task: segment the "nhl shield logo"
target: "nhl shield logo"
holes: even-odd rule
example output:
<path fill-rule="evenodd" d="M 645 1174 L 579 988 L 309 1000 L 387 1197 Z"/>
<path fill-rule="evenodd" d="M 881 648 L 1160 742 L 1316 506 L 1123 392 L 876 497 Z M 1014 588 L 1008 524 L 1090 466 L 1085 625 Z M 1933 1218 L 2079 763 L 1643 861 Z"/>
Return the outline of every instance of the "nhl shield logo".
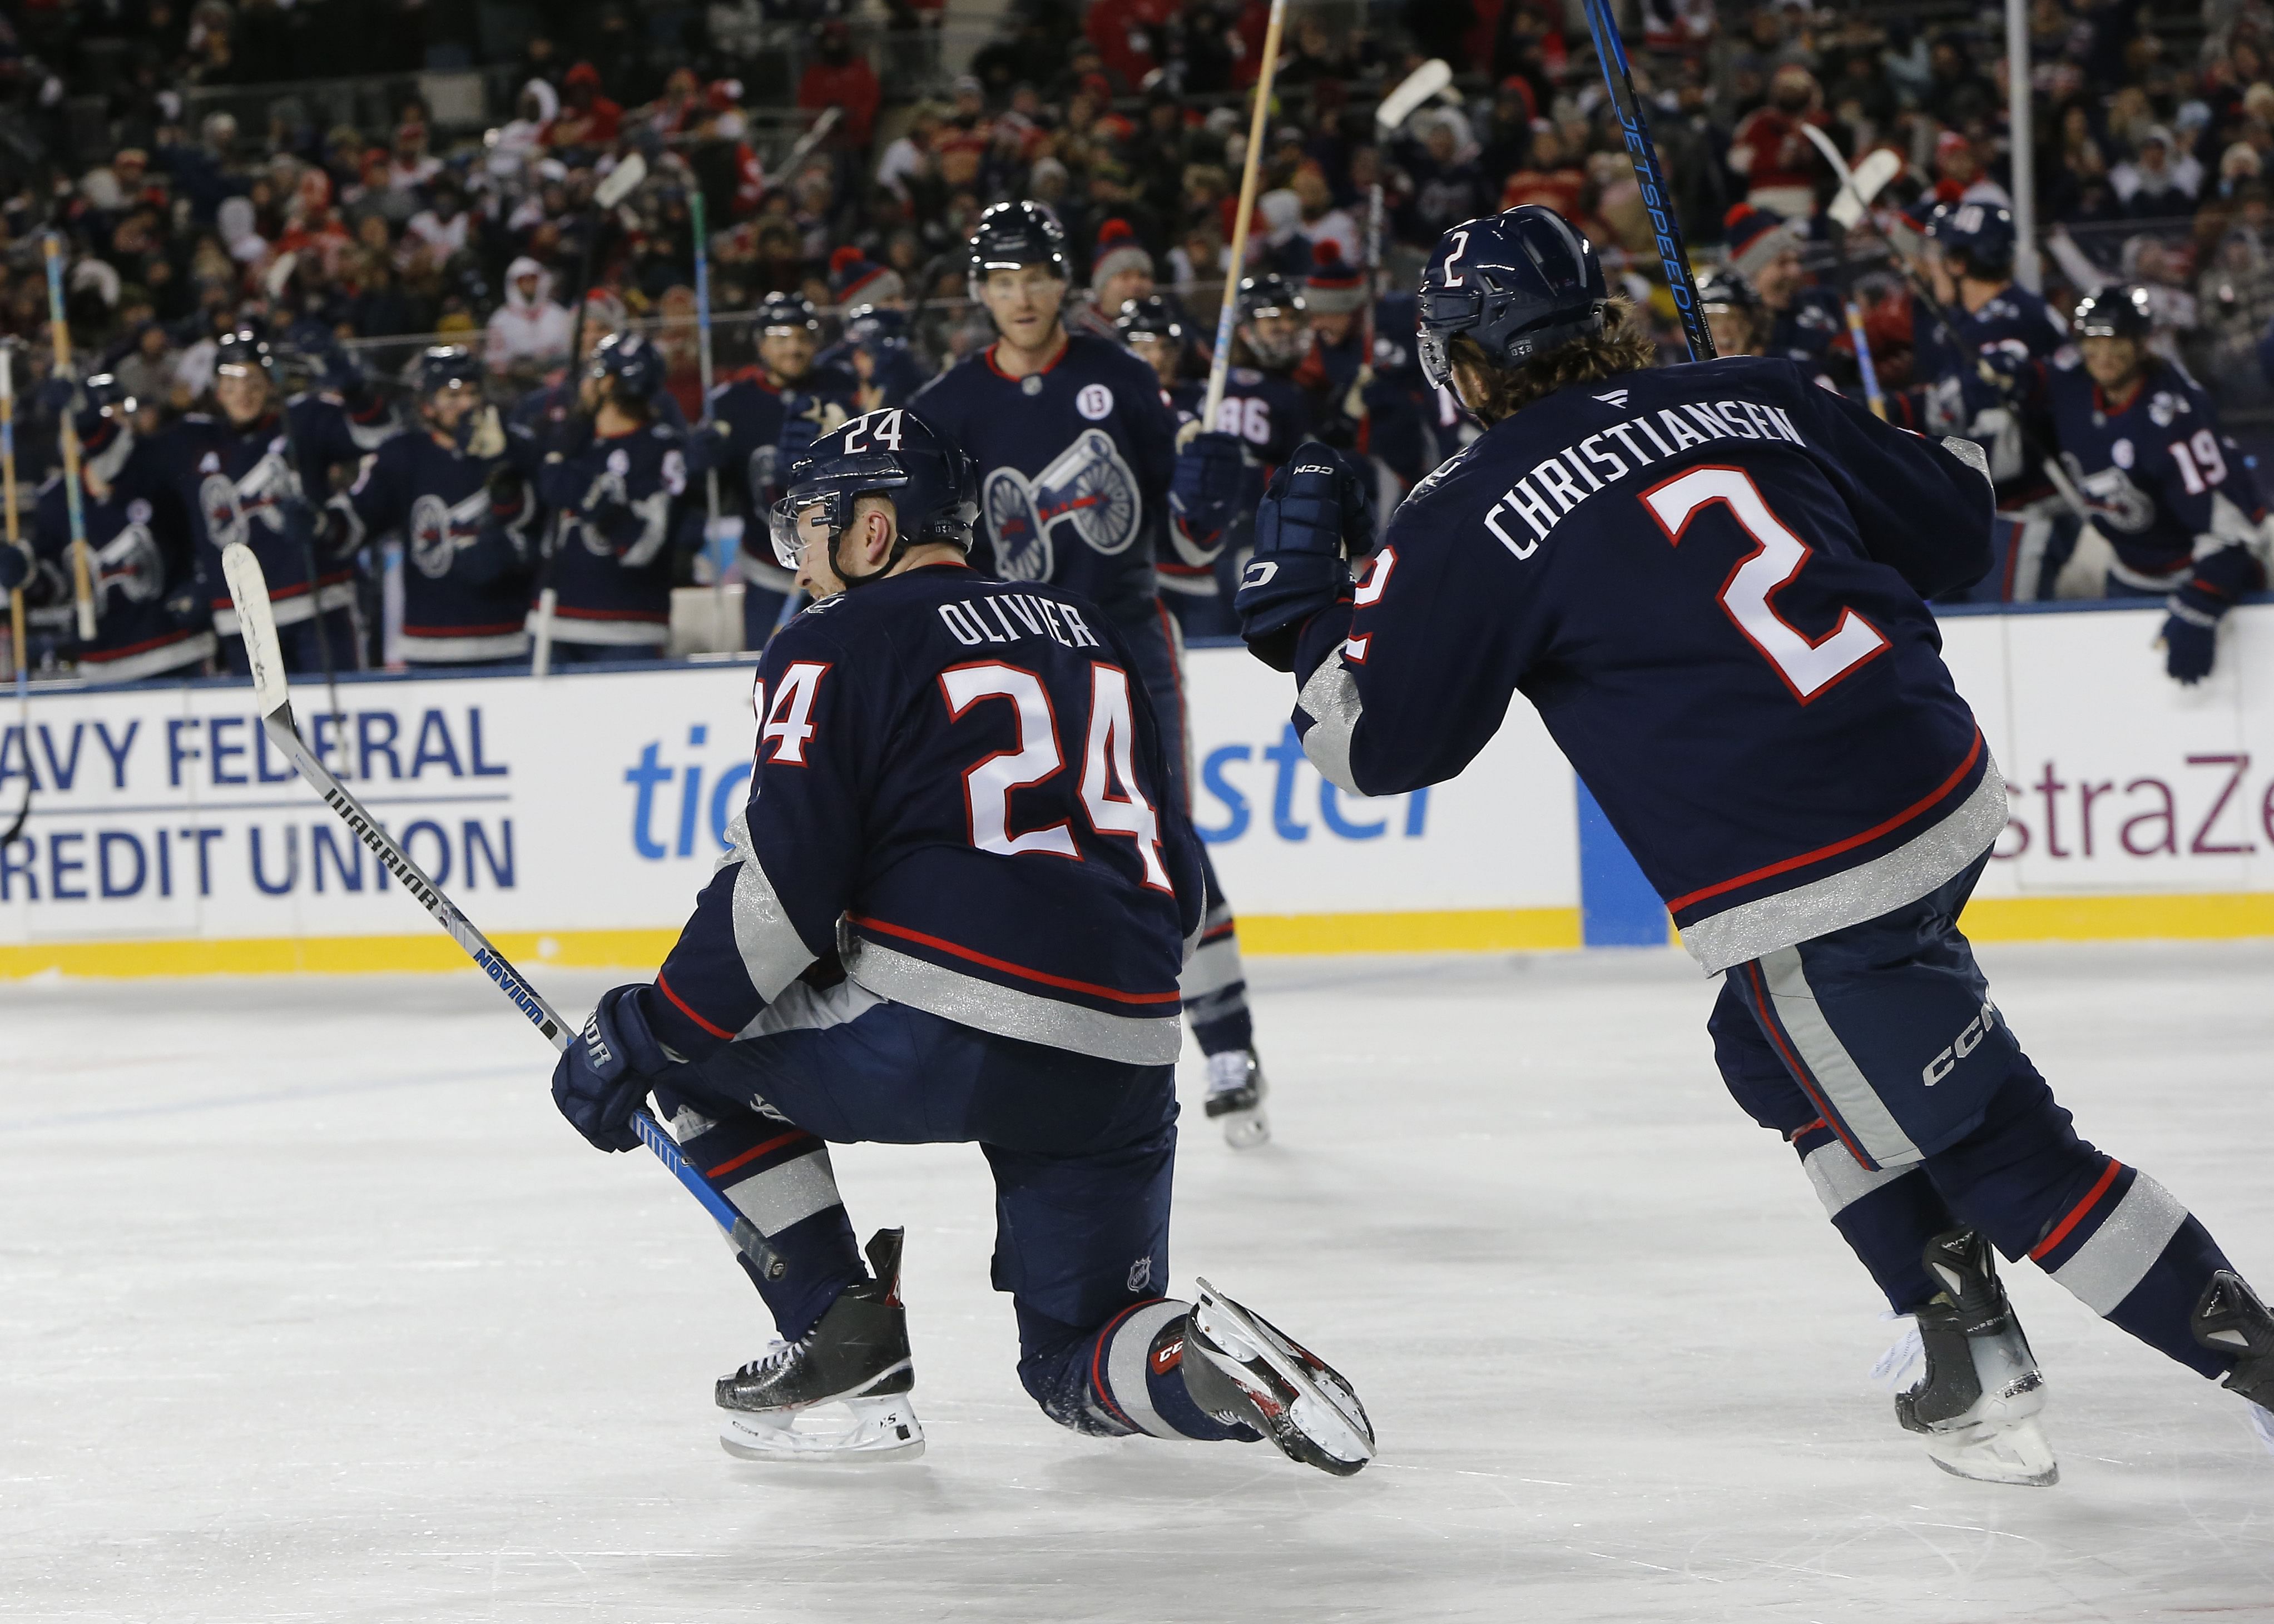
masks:
<path fill-rule="evenodd" d="M 1149 1254 L 1137 1259 L 1130 1266 L 1126 1277 L 1126 1289 L 1133 1293 L 1140 1292 L 1148 1289 L 1152 1280 L 1153 1260 Z"/>
<path fill-rule="evenodd" d="M 1043 581 L 1053 575 L 1055 534 L 1065 527 L 1100 555 L 1112 556 L 1126 551 L 1136 538 L 1143 519 L 1142 500 L 1134 477 L 1111 437 L 1101 429 L 1087 430 L 1031 480 L 1014 468 L 997 468 L 983 482 L 983 500 L 1000 574 L 1011 581 Z"/>

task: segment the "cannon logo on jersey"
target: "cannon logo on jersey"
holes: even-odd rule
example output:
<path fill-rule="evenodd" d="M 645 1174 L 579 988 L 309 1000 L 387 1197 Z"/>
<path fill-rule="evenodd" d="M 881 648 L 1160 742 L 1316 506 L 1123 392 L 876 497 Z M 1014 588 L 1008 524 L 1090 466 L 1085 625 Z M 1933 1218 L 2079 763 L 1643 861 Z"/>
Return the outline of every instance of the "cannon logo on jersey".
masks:
<path fill-rule="evenodd" d="M 142 604 L 154 601 L 162 595 L 165 578 L 162 557 L 147 525 L 131 522 L 96 551 L 97 575 L 96 590 L 99 595 L 117 591 L 129 603 Z"/>
<path fill-rule="evenodd" d="M 279 445 L 273 442 L 266 455 L 235 482 L 218 471 L 209 471 L 200 486 L 200 504 L 212 543 L 217 547 L 251 540 L 250 526 L 256 522 L 272 533 L 281 533 L 285 526 L 280 502 L 291 488 L 293 477 Z"/>
<path fill-rule="evenodd" d="M 1111 556 L 1125 552 L 1140 533 L 1143 506 L 1136 480 L 1111 438 L 1103 430 L 1088 429 L 1031 480 L 1014 468 L 998 468 L 983 480 L 983 495 L 998 570 L 1007 580 L 1045 581 L 1052 575 L 1055 534 L 1063 524 L 1098 554 Z"/>
<path fill-rule="evenodd" d="M 2125 534 L 2137 534 L 2148 529 L 2156 516 L 2153 498 L 2135 485 L 2124 467 L 2112 467 L 2086 475 L 2074 454 L 2064 452 L 2061 457 L 2085 498 L 2096 519 Z M 2132 460 L 2128 455 L 2120 460 L 2127 462 Z"/>
<path fill-rule="evenodd" d="M 409 554 L 415 567 L 428 579 L 440 579 L 448 573 L 459 552 L 474 545 L 490 507 L 486 488 L 478 488 L 455 505 L 433 493 L 421 494 L 412 504 L 408 529 Z"/>

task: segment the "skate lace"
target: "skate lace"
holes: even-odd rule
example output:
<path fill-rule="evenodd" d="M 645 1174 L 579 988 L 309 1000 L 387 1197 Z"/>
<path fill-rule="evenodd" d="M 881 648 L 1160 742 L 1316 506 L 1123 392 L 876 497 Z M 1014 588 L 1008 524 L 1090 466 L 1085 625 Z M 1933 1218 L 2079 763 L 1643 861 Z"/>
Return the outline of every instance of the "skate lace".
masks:
<path fill-rule="evenodd" d="M 1925 1351 L 1915 1318 L 1889 1312 L 1880 1316 L 1884 1321 L 1901 1323 L 1895 1341 L 1880 1357 L 1871 1371 L 1871 1379 L 1899 1394 L 1910 1391 L 1925 1374 Z"/>
<path fill-rule="evenodd" d="M 1246 1086 L 1251 1079 L 1252 1056 L 1246 1050 L 1228 1050 L 1208 1056 L 1210 1093 L 1224 1093 Z"/>
<path fill-rule="evenodd" d="M 738 1378 L 751 1378 L 778 1370 L 806 1350 L 812 1339 L 809 1336 L 794 1342 L 775 1341 L 770 1344 L 764 1354 L 743 1365 L 737 1373 Z"/>

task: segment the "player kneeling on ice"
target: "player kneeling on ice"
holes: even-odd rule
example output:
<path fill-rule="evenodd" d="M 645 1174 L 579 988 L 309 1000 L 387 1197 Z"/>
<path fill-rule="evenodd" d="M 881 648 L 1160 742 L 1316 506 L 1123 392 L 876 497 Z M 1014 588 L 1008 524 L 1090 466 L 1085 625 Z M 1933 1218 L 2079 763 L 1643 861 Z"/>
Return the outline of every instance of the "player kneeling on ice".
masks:
<path fill-rule="evenodd" d="M 1344 538 L 1364 536 L 1362 485 L 1321 446 L 1301 447 L 1267 491 L 1238 604 L 1250 649 L 1301 684 L 1294 719 L 1310 761 L 1345 793 L 1393 795 L 1457 775 L 1495 732 L 1514 692 L 1529 699 L 1668 906 L 1688 951 L 1724 981 L 1709 1026 L 1725 1081 L 1743 1109 L 1793 1144 L 1835 1225 L 1924 1342 L 1924 1374 L 1895 1401 L 1898 1417 L 1948 1471 L 1993 1482 L 2052 1484 L 2057 1467 L 2037 1422 L 2041 1376 L 1996 1275 L 1992 1250 L 2034 1261 L 2118 1327 L 2262 1405 L 2274 1402 L 2274 1322 L 2197 1221 L 2157 1182 L 2082 1141 L 2007 1027 L 1955 922 L 2007 819 L 2004 786 L 1971 712 L 1953 687 L 1924 598 L 1968 583 L 1988 568 L 1992 495 L 1979 448 L 1894 430 L 1782 359 L 1736 358 L 1654 370 L 1644 327 L 1607 289 L 1592 246 L 1551 210 L 1526 206 L 1449 230 L 1425 271 L 1419 301 L 1424 365 L 1487 425 L 1486 434 L 1416 486 L 1353 586 Z"/>
<path fill-rule="evenodd" d="M 1271 1441 L 1292 1459 L 1343 1475 L 1372 1455 L 1372 1431 L 1348 1384 L 1267 1322 L 1201 1283 L 1194 1303 L 1164 1298 L 1182 968 L 1201 929 L 1200 845 L 1170 786 L 1158 728 L 1125 643 L 1096 606 L 1051 586 L 985 580 L 967 566 L 978 493 L 970 460 L 911 412 L 885 409 L 843 424 L 790 465 L 769 520 L 779 559 L 817 600 L 769 643 L 755 687 L 759 733 L 749 801 L 731 827 L 732 846 L 656 981 L 611 990 L 556 1070 L 553 1095 L 569 1121 L 602 1149 L 632 1149 L 629 1113 L 651 1093 L 689 1158 L 781 1255 L 781 1272 L 751 1270 L 782 1341 L 717 1387 L 728 1451 L 763 1460 L 871 1457 L 920 1451 L 895 1230 L 875 1238 L 865 1269 L 833 1180 L 825 1141 L 978 1142 L 998 1182 L 995 1283 L 1015 1299 L 1023 1385 L 1052 1419 L 1087 1434 Z"/>

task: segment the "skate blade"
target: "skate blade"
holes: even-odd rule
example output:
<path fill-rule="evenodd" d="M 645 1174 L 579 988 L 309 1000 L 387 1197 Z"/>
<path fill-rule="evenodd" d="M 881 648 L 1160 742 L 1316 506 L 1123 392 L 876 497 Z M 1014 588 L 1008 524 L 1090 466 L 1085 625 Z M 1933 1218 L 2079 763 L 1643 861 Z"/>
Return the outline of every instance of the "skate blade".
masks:
<path fill-rule="evenodd" d="M 719 1441 L 727 1453 L 742 1461 L 805 1466 L 912 1462 L 924 1453 L 926 1436 L 905 1394 L 879 1398 L 859 1398 L 787 1410 L 723 1411 Z"/>
<path fill-rule="evenodd" d="M 1250 1110 L 1226 1113 L 1220 1118 L 1227 1144 L 1235 1150 L 1253 1149 L 1269 1143 L 1271 1136 L 1269 1119 L 1259 1107 Z"/>
<path fill-rule="evenodd" d="M 1922 1438 L 1932 1463 L 1948 1474 L 1974 1481 L 2016 1486 L 2053 1486 L 2059 1480 L 2059 1465 L 2037 1421 L 2025 1417 L 1990 1429 L 1969 1427 L 1954 1432 L 1924 1434 Z"/>
<path fill-rule="evenodd" d="M 1360 1402 L 1339 1374 L 1251 1312 L 1218 1293 L 1206 1279 L 1197 1279 L 1193 1323 L 1203 1336 L 1224 1348 L 1231 1361 L 1259 1360 L 1271 1372 L 1281 1391 L 1269 1396 L 1284 1405 L 1290 1422 L 1325 1459 L 1302 1461 L 1267 1430 L 1266 1435 L 1291 1458 L 1340 1476 L 1353 1475 L 1371 1460 L 1376 1449 L 1373 1431 Z M 1254 1374 L 1235 1364 L 1224 1372 L 1245 1386 L 1254 1381 Z M 1208 1350 L 1188 1348 L 1186 1356 L 1211 1357 Z"/>

